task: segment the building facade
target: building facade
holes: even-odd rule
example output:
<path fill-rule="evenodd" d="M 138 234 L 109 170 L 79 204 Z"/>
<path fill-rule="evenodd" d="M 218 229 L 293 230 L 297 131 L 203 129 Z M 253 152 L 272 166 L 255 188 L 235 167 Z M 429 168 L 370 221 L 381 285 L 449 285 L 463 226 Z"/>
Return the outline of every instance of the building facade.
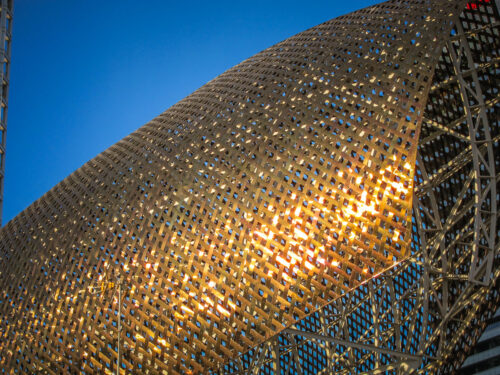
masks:
<path fill-rule="evenodd" d="M 465 361 L 457 372 L 458 375 L 494 375 L 500 373 L 500 310 L 497 310 L 494 316 L 488 320 L 488 325 L 471 352 L 471 354 Z"/>
<path fill-rule="evenodd" d="M 500 167 L 498 103 L 499 5 L 492 1 L 413 0 L 387 2 L 328 21 L 264 50 L 219 76 L 74 172 L 0 230 L 0 367 L 3 372 L 184 374 L 189 373 L 449 373 L 460 366 L 499 304 L 498 184 Z"/>
<path fill-rule="evenodd" d="M 0 78 L 2 85 L 0 95 L 0 102 L 1 106 L 0 111 L 0 226 L 2 219 L 3 195 L 4 184 L 5 166 L 6 138 L 8 103 L 9 79 L 11 52 L 12 27 L 13 5 L 13 0 L 1 0 L 0 7 L 0 41 L 1 45 L 0 52 L 0 60 L 2 63 L 0 74 Z"/>

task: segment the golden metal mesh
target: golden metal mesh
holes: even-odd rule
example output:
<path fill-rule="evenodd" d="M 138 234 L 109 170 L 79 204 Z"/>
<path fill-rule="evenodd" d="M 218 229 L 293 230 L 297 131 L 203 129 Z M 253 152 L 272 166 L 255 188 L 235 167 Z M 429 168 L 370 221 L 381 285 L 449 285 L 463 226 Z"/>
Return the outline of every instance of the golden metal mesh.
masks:
<path fill-rule="evenodd" d="M 246 350 L 314 310 L 384 270 L 407 254 L 410 240 L 412 188 L 419 124 L 439 49 L 439 35 L 449 33 L 451 15 L 464 4 L 444 1 L 388 2 L 329 21 L 275 45 L 227 71 L 80 168 L 0 230 L 0 310 L 1 318 L 0 367 L 9 369 L 100 372 L 112 370 L 116 355 L 117 301 L 109 287 L 120 274 L 126 289 L 122 310 L 123 363 L 128 372 L 165 373 L 201 372 Z M 90 287 L 103 287 L 98 297 Z"/>

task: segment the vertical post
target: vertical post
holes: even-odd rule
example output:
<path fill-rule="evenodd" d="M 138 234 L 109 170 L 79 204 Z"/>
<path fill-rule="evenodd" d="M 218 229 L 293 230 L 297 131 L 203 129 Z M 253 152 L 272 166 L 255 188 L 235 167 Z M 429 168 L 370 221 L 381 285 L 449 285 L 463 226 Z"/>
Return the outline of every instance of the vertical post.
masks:
<path fill-rule="evenodd" d="M 117 354 L 117 369 L 116 374 L 119 375 L 120 373 L 120 346 L 121 326 L 121 285 L 122 287 L 120 275 L 119 277 L 118 275 L 118 323 Z"/>
<path fill-rule="evenodd" d="M 6 139 L 6 129 L 8 105 L 9 69 L 10 62 L 12 19 L 13 3 L 6 0 L 1 0 L 0 5 L 1 9 L 0 14 L 0 90 L 0 174 L 0 227 L 2 220 L 3 195 L 4 183 L 5 161 Z"/>

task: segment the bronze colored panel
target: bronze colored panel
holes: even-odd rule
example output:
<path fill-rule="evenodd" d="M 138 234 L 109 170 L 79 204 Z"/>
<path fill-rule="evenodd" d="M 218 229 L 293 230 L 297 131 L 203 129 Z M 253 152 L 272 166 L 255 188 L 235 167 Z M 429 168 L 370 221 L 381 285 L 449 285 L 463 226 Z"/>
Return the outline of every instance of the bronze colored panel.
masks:
<path fill-rule="evenodd" d="M 118 303 L 115 286 L 123 281 L 121 348 L 124 373 L 200 373 L 233 358 L 404 259 L 409 254 L 413 182 L 420 124 L 435 65 L 442 48 L 440 36 L 448 36 L 453 16 L 460 13 L 465 1 L 425 1 L 387 2 L 326 22 L 271 47 L 222 74 L 74 172 L 0 230 L 0 338 L 0 366 L 9 370 L 88 373 L 108 372 L 114 369 L 117 356 Z"/>
<path fill-rule="evenodd" d="M 280 374 L 294 373 L 311 374 L 323 373 L 348 374 L 460 374 L 476 373 L 495 366 L 494 362 L 476 361 L 475 346 L 490 317 L 492 321 L 500 303 L 500 212 L 499 208 L 500 174 L 500 97 L 498 87 L 500 68 L 500 1 L 481 0 L 467 3 L 461 14 L 454 16 L 451 32 L 444 38 L 426 104 L 418 145 L 413 204 L 411 256 L 351 291 L 346 293 L 221 367 L 219 373 Z M 471 360 L 464 362 L 469 352 L 474 354 Z M 481 340 L 476 348 L 480 350 L 486 341 Z"/>

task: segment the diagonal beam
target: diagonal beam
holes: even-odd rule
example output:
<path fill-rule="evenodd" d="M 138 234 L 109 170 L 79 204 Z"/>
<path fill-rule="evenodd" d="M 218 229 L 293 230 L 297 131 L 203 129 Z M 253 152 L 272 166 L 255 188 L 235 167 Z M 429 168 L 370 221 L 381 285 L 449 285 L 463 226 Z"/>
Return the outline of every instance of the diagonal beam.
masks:
<path fill-rule="evenodd" d="M 289 328 L 284 330 L 284 332 L 291 335 L 300 336 L 317 340 L 322 341 L 327 341 L 335 344 L 358 349 L 371 351 L 398 357 L 406 358 L 414 360 L 420 360 L 425 356 L 419 355 L 415 355 L 411 354 L 380 347 L 374 345 L 366 344 L 344 340 L 338 339 L 332 337 L 311 332 L 307 332 Z"/>

